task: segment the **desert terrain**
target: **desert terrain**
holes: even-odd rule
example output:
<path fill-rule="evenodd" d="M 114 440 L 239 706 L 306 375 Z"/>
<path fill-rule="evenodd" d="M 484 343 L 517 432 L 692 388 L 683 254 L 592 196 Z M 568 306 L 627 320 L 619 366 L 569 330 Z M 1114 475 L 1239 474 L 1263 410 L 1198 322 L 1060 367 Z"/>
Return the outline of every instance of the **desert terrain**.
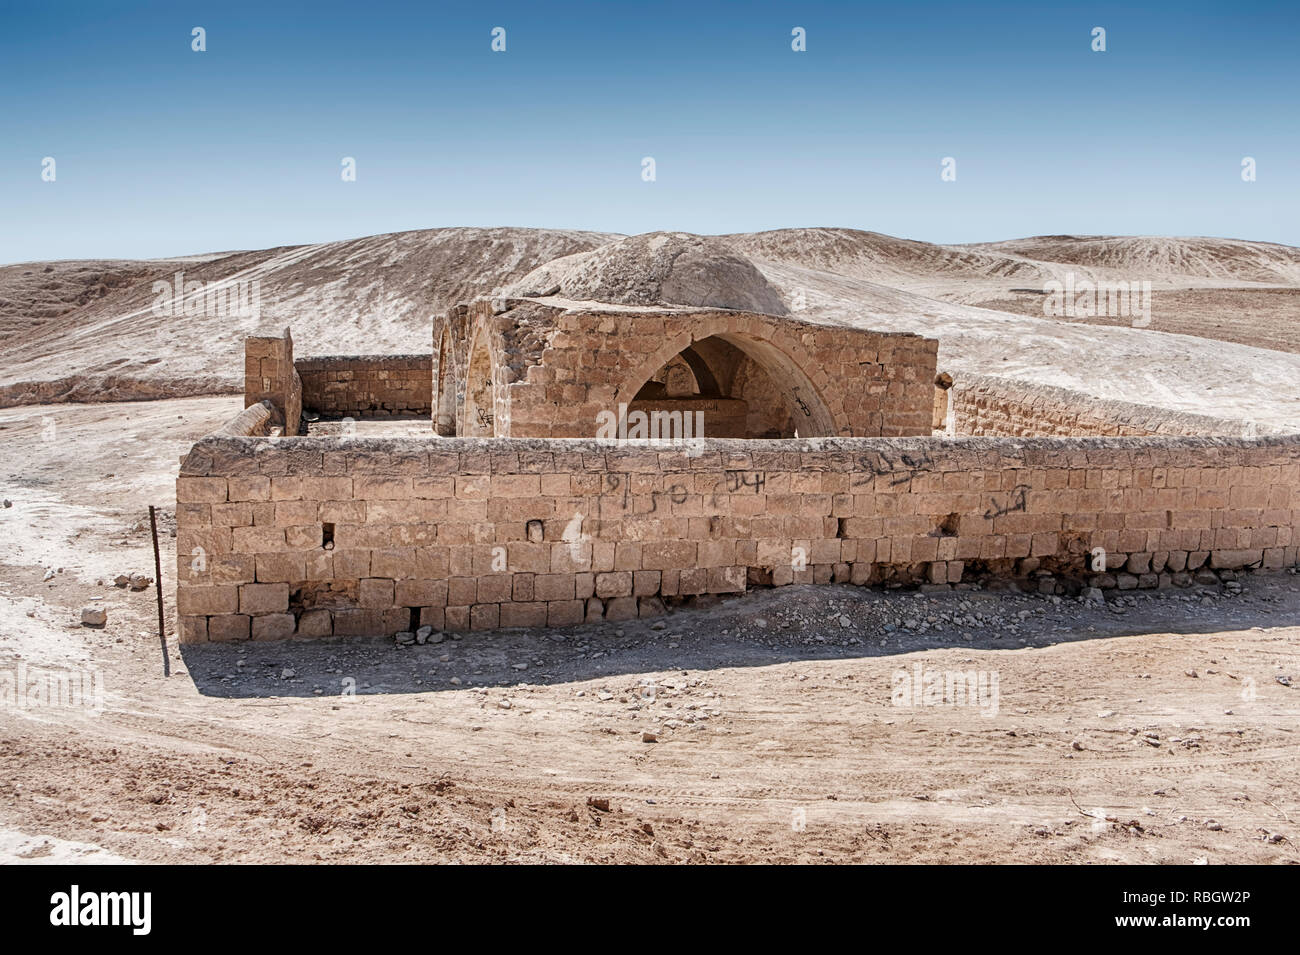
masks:
<path fill-rule="evenodd" d="M 835 586 L 772 589 L 631 623 L 460 635 L 412 648 L 381 640 L 188 646 L 158 640 L 154 585 L 139 591 L 113 586 L 118 574 L 154 575 L 147 506 L 159 507 L 164 597 L 174 597 L 174 483 L 179 456 L 240 409 L 241 340 L 256 327 L 292 327 L 299 354 L 428 351 L 430 314 L 458 300 L 506 287 L 551 260 L 597 249 L 616 235 L 525 229 L 442 229 L 299 247 L 164 260 L 30 263 L 0 267 L 0 485 L 0 669 L 92 672 L 102 678 L 103 708 L 0 707 L 0 861 L 277 862 L 626 862 L 1295 863 L 1300 835 L 1300 575 L 1246 572 L 1185 590 L 1128 592 L 1100 601 L 990 589 L 925 594 Z M 1052 237 L 943 247 L 843 229 L 798 229 L 726 237 L 806 319 L 938 336 L 941 369 L 999 374 L 1187 411 L 1248 418 L 1280 428 L 1300 428 L 1300 249 L 1223 239 Z M 1044 317 L 1037 289 L 1069 272 L 1096 280 L 1152 281 L 1152 324 Z M 150 284 L 184 269 L 187 279 L 261 278 L 264 314 L 258 321 L 157 317 Z M 996 675 L 995 706 L 895 705 L 898 676 L 933 670 Z M 81 626 L 82 607 L 106 609 L 104 628 Z"/>

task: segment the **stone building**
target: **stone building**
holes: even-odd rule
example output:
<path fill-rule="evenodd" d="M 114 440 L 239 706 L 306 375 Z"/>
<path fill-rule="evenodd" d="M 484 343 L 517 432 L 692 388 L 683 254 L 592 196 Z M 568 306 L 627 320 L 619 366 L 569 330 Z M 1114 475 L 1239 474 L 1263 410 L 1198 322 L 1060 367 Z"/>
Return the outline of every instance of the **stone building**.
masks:
<path fill-rule="evenodd" d="M 940 373 L 934 339 L 810 321 L 792 308 L 748 261 L 699 236 L 641 235 L 550 263 L 492 297 L 461 304 L 432 319 L 431 354 L 295 358 L 290 331 L 246 340 L 245 411 L 185 455 L 177 482 L 178 628 L 183 642 L 390 634 L 423 626 L 448 630 L 565 625 L 659 614 L 676 603 L 758 587 L 833 583 L 961 587 L 997 576 L 1046 592 L 1190 585 L 1193 574 L 1295 565 L 1300 557 L 1300 437 L 1265 433 L 1248 422 L 1176 413 L 993 377 Z"/>

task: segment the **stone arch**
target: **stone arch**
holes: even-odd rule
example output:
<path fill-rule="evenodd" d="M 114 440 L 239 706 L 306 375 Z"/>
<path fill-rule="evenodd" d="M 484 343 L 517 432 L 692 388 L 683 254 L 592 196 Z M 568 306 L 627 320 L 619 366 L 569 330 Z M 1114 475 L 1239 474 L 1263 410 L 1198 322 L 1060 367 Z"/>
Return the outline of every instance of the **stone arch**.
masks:
<path fill-rule="evenodd" d="M 496 380 L 496 364 L 493 360 L 486 327 L 480 324 L 475 330 L 469 346 L 466 368 L 463 405 L 458 432 L 461 436 L 474 437 L 494 437 L 506 433 L 499 421 Z"/>
<path fill-rule="evenodd" d="M 680 354 L 693 373 L 700 389 L 700 393 L 706 395 L 717 395 L 721 393 L 717 380 L 707 362 L 692 346 L 687 346 Z"/>
<path fill-rule="evenodd" d="M 714 337 L 733 346 L 753 360 L 775 383 L 783 397 L 797 413 L 799 437 L 823 437 L 851 433 L 846 424 L 837 421 L 814 377 L 826 375 L 814 366 L 803 347 L 793 338 L 776 332 L 758 319 L 744 323 L 747 327 L 742 329 L 737 321 L 728 317 L 720 317 L 711 321 L 706 321 L 666 342 L 625 377 L 626 385 L 615 389 L 615 401 L 629 401 L 660 368 L 698 342 Z"/>
<path fill-rule="evenodd" d="M 434 402 L 433 406 L 434 430 L 437 435 L 449 437 L 455 436 L 457 432 L 456 406 L 457 402 L 457 388 L 454 364 L 449 341 L 450 329 L 443 328 L 436 356 L 436 378 L 434 382 Z"/>

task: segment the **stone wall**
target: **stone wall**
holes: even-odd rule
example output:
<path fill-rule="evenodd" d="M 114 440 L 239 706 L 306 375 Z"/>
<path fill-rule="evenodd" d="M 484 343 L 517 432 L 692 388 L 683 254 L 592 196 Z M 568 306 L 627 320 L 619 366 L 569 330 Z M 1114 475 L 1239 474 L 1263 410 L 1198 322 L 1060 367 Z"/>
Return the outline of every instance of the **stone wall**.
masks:
<path fill-rule="evenodd" d="M 297 360 L 296 367 L 302 382 L 302 403 L 304 408 L 326 418 L 361 417 L 429 416 L 431 412 L 432 358 L 428 355 L 371 355 L 301 358 Z"/>
<path fill-rule="evenodd" d="M 439 370 L 439 433 L 471 437 L 595 437 L 603 414 L 617 414 L 657 372 L 688 348 L 705 348 L 711 340 L 723 343 L 746 356 L 776 388 L 758 394 L 792 415 L 798 436 L 909 436 L 930 434 L 937 341 L 908 333 L 886 333 L 720 309 L 621 308 L 555 305 L 535 300 L 476 300 L 463 312 L 450 313 L 435 325 Z M 458 358 L 451 330 L 462 321 L 469 338 L 463 357 Z"/>
<path fill-rule="evenodd" d="M 1115 585 L 1085 567 L 1095 547 L 1104 549 L 1108 568 L 1129 568 L 1133 587 L 1180 583 L 1201 565 L 1229 568 L 1294 566 L 1300 537 L 1300 438 L 816 439 L 785 442 L 706 440 L 675 448 L 604 444 L 590 440 L 255 438 L 214 435 L 197 442 L 183 463 L 177 484 L 178 628 L 184 641 L 392 634 L 419 624 L 452 630 L 571 624 L 655 614 L 677 598 L 794 583 L 922 581 L 951 584 L 983 574 L 1014 576 L 1045 568 Z"/>
<path fill-rule="evenodd" d="M 302 383 L 295 368 L 291 331 L 286 327 L 282 335 L 249 337 L 245 339 L 245 408 L 268 401 L 274 410 L 273 423 L 282 428 L 283 435 L 299 435 L 302 409 Z"/>
<path fill-rule="evenodd" d="M 1246 437 L 1264 433 L 1276 433 L 1275 429 L 1259 426 L 1253 422 L 1173 411 L 1124 401 L 1100 399 L 1083 393 L 1019 380 L 972 374 L 960 374 L 948 395 L 954 403 L 957 434 L 966 435 L 1009 436 L 1150 436 L 1200 435 Z"/>

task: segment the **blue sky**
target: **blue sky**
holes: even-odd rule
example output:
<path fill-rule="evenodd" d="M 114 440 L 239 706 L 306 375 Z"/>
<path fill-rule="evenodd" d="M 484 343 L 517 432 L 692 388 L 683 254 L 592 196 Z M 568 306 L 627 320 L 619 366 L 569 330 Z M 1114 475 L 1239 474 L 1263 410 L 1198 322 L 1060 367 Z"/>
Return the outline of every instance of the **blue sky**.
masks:
<path fill-rule="evenodd" d="M 342 239 L 381 232 L 460 225 L 510 225 L 636 232 L 666 228 L 711 233 L 822 225 L 844 226 L 939 242 L 971 242 L 1049 233 L 1217 235 L 1300 244 L 1300 5 L 1294 2 L 821 4 L 813 3 L 334 3 L 32 3 L 0 2 L 0 263 L 51 258 L 160 256 Z M 342 157 L 356 158 L 357 181 L 340 180 Z M 491 52 L 491 29 L 506 28 L 506 52 Z M 207 52 L 190 50 L 194 26 L 206 28 Z M 794 26 L 807 30 L 807 52 L 790 50 Z M 1106 28 L 1107 52 L 1090 50 L 1094 26 Z M 942 158 L 956 158 L 956 181 L 940 180 Z M 1242 182 L 1241 160 L 1256 159 L 1257 181 Z M 656 181 L 642 181 L 642 158 L 655 158 Z M 40 178 L 46 156 L 56 161 L 56 181 Z"/>

